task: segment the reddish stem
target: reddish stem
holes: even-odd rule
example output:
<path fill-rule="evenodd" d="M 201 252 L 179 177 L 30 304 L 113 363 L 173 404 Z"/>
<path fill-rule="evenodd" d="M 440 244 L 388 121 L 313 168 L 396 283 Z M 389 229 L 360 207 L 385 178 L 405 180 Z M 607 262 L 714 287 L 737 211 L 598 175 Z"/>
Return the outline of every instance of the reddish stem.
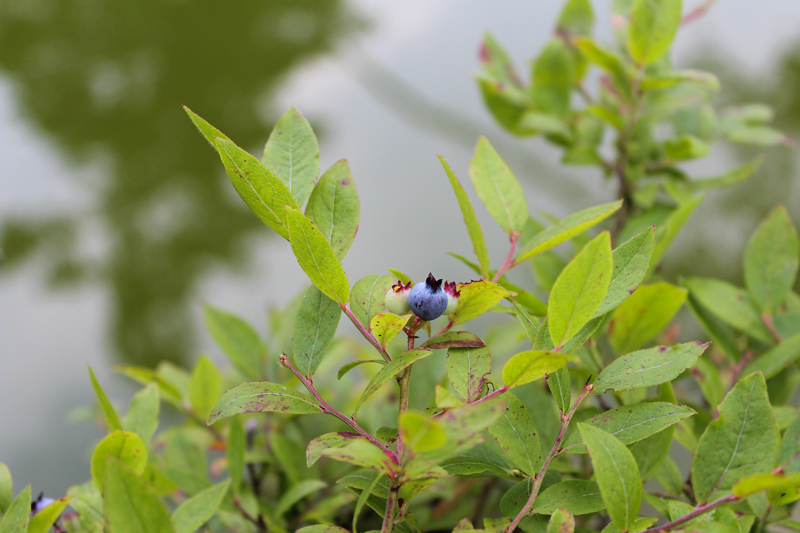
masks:
<path fill-rule="evenodd" d="M 340 303 L 340 306 L 342 310 L 361 333 L 378 351 L 387 362 L 391 362 L 391 358 L 386 350 L 360 321 L 355 316 L 350 308 L 345 305 Z"/>
<path fill-rule="evenodd" d="M 681 21 L 681 25 L 685 25 L 690 23 L 700 18 L 708 12 L 716 0 L 708 0 L 702 4 L 682 17 Z"/>
<path fill-rule="evenodd" d="M 663 531 L 667 531 L 692 519 L 722 504 L 730 502 L 735 502 L 741 499 L 732 494 L 731 494 L 708 504 L 697 506 L 688 514 L 673 521 L 653 529 L 649 529 L 644 533 L 659 533 Z"/>
<path fill-rule="evenodd" d="M 515 266 L 514 255 L 516 248 L 520 235 L 518 232 L 513 232 L 510 236 L 510 240 L 511 244 L 509 252 L 505 261 L 497 272 L 492 280 L 492 282 L 496 283 L 508 269 Z"/>

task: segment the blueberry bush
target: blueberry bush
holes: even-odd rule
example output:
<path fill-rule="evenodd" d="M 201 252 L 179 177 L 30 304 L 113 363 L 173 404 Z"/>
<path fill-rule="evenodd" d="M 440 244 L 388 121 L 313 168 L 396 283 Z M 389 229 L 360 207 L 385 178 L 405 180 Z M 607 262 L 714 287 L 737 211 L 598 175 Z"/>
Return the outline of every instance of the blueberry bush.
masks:
<path fill-rule="evenodd" d="M 479 138 L 467 172 L 478 199 L 509 238 L 507 257 L 490 257 L 470 196 L 444 158 L 439 157 L 472 244 L 471 256 L 452 254 L 476 273 L 473 281 L 414 280 L 394 269 L 350 281 L 341 263 L 356 236 L 360 218 L 359 196 L 346 159 L 321 174 L 318 144 L 308 121 L 293 107 L 277 123 L 259 160 L 192 111 L 186 113 L 218 154 L 236 192 L 262 222 L 285 240 L 311 284 L 284 309 L 271 313 L 267 338 L 238 316 L 207 304 L 203 310 L 208 329 L 231 365 L 220 368 L 205 354 L 190 371 L 165 362 L 154 369 L 124 365 L 119 371 L 143 385 L 121 417 L 89 369 L 106 433 L 91 455 L 91 479 L 56 501 L 32 499 L 30 486 L 14 495 L 10 470 L 0 463 L 0 533 L 60 531 L 96 533 L 224 531 L 380 532 L 456 531 L 571 533 L 580 531 L 758 533 L 776 525 L 800 530 L 790 513 L 800 496 L 800 415 L 792 403 L 800 380 L 800 296 L 793 290 L 800 261 L 800 240 L 784 206 L 777 206 L 753 232 L 744 255 L 745 287 L 710 278 L 666 280 L 659 267 L 668 247 L 710 190 L 734 186 L 754 173 L 759 159 L 715 177 L 691 177 L 682 163 L 705 156 L 717 141 L 768 146 L 792 141 L 768 125 L 770 110 L 759 104 L 717 110 L 712 99 L 720 84 L 711 72 L 673 69 L 668 53 L 677 31 L 707 9 L 683 13 L 680 0 L 614 1 L 615 42 L 603 46 L 592 39 L 594 13 L 589 0 L 569 0 L 525 84 L 499 43 L 487 34 L 481 48 L 478 84 L 488 109 L 501 125 L 519 137 L 539 135 L 563 150 L 564 165 L 591 165 L 617 184 L 618 199 L 561 218 L 531 214 L 520 183 L 487 138 Z M 688 307 L 705 338 L 679 342 L 675 316 Z M 524 265 L 536 280 L 527 287 L 510 282 L 506 273 Z M 158 432 L 161 404 L 181 414 L 180 422 Z M 343 315 L 364 339 L 335 335 Z M 495 315 L 490 328 L 480 325 L 487 314 Z"/>

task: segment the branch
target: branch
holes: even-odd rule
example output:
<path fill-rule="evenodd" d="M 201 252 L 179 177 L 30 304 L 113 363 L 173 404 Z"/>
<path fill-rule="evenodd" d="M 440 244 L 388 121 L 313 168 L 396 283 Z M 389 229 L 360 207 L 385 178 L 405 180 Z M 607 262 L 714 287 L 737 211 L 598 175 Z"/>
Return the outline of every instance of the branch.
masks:
<path fill-rule="evenodd" d="M 772 316 L 766 311 L 762 316 L 762 320 L 772 335 L 774 339 L 776 344 L 780 344 L 782 341 L 781 337 L 777 331 L 774 325 L 772 320 Z"/>
<path fill-rule="evenodd" d="M 323 408 L 323 413 L 335 416 L 348 425 L 371 443 L 379 447 L 397 464 L 399 464 L 396 456 L 390 449 L 358 425 L 356 421 L 337 410 L 328 404 L 318 393 L 309 379 L 305 377 L 294 367 L 285 354 L 279 355 L 279 363 L 293 372 L 293 373 L 303 384 Z"/>
<path fill-rule="evenodd" d="M 525 505 L 505 531 L 505 533 L 513 533 L 520 521 L 527 516 L 532 508 L 537 496 L 545 474 L 550 463 L 560 449 L 560 445 L 564 437 L 567 428 L 579 404 L 590 394 L 593 388 L 592 384 L 587 384 L 583 390 L 570 411 L 566 415 L 562 415 L 562 424 L 558 435 L 552 447 L 534 480 L 534 484 L 530 495 Z"/>
<path fill-rule="evenodd" d="M 497 283 L 498 281 L 506 271 L 516 265 L 514 261 L 514 255 L 516 248 L 520 235 L 518 232 L 512 232 L 510 236 L 511 246 L 507 257 L 504 263 L 496 273 L 491 282 Z"/>
<path fill-rule="evenodd" d="M 646 533 L 658 533 L 669 530 L 690 520 L 716 507 L 725 503 L 739 501 L 739 498 L 732 494 L 705 505 L 700 505 L 694 508 L 691 512 L 684 516 L 673 521 L 656 528 L 646 530 Z"/>
<path fill-rule="evenodd" d="M 342 310 L 361 333 L 378 351 L 387 362 L 391 362 L 391 358 L 385 349 L 361 322 L 356 318 L 351 309 L 344 304 L 340 303 L 340 306 Z"/>
<path fill-rule="evenodd" d="M 694 21 L 700 18 L 707 13 L 712 6 L 717 0 L 708 0 L 702 4 L 695 9 L 683 16 L 681 20 L 681 25 L 685 25 Z"/>
<path fill-rule="evenodd" d="M 475 401 L 470 403 L 469 405 L 475 405 L 489 400 L 495 397 L 508 391 L 508 389 L 504 386 L 497 389 L 483 397 Z M 448 411 L 446 409 L 439 412 L 429 418 L 436 418 L 444 414 Z"/>

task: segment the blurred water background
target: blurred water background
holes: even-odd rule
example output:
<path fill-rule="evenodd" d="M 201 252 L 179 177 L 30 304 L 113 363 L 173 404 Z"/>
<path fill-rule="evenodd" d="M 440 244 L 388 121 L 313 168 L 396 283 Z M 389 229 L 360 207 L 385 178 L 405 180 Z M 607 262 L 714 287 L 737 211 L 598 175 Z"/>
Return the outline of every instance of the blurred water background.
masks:
<path fill-rule="evenodd" d="M 189 365 L 202 351 L 221 358 L 201 324 L 200 305 L 204 300 L 242 315 L 262 328 L 267 310 L 288 302 L 307 282 L 286 244 L 249 213 L 230 186 L 217 157 L 193 127 L 180 106 L 186 104 L 248 150 L 259 154 L 274 121 L 292 104 L 304 113 L 319 134 L 323 170 L 340 158 L 349 158 L 362 203 L 361 230 L 344 263 L 351 281 L 393 267 L 420 279 L 430 270 L 447 279 L 469 279 L 471 273 L 443 252 L 471 249 L 451 190 L 434 154 L 444 154 L 462 181 L 478 134 L 486 134 L 524 182 L 530 206 L 559 215 L 612 199 L 615 190 L 596 171 L 558 165 L 558 152 L 539 140 L 517 140 L 496 127 L 484 109 L 472 77 L 478 43 L 484 31 L 491 30 L 523 68 L 549 37 L 562 2 L 423 0 L 392 2 L 360 0 L 244 0 L 222 3 L 212 0 L 3 0 L 0 4 L 0 294 L 0 460 L 9 464 L 16 481 L 55 496 L 89 476 L 87 451 L 101 433 L 86 422 L 69 421 L 70 412 L 94 402 L 85 365 L 91 364 L 115 401 L 126 403 L 134 387 L 110 371 L 116 363 L 152 365 L 163 358 Z M 709 68 L 723 79 L 720 103 L 768 102 L 777 111 L 777 126 L 796 138 L 800 131 L 800 4 L 795 0 L 722 0 L 705 17 L 680 31 L 673 60 L 679 65 Z M 785 201 L 795 221 L 800 220 L 797 159 L 795 150 L 779 148 L 766 152 L 767 161 L 751 181 L 723 193 L 712 193 L 676 242 L 664 265 L 667 276 L 712 275 L 741 282 L 741 253 L 747 236 L 775 202 Z M 754 153 L 722 147 L 701 163 L 688 167 L 695 176 L 716 175 Z M 508 246 L 502 233 L 478 208 L 493 258 L 504 257 Z M 608 1 L 595 2 L 599 40 L 611 39 Z M 686 11 L 701 2 L 685 0 Z"/>

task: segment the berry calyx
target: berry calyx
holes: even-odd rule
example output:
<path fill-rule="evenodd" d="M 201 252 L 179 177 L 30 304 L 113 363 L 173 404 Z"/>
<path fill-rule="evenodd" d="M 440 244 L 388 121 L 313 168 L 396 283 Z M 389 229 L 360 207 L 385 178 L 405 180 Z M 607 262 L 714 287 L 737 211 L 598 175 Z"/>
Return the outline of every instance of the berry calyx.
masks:
<path fill-rule="evenodd" d="M 444 290 L 447 295 L 448 299 L 448 303 L 446 308 L 443 314 L 447 315 L 451 315 L 456 309 L 458 304 L 458 299 L 460 295 L 460 291 L 456 289 L 456 282 L 444 282 Z"/>
<path fill-rule="evenodd" d="M 387 292 L 385 298 L 385 305 L 387 310 L 392 313 L 399 315 L 403 315 L 410 312 L 408 301 L 408 295 L 412 284 L 410 281 L 405 286 L 399 279 L 397 284 L 393 285 Z"/>
<path fill-rule="evenodd" d="M 408 304 L 411 310 L 415 315 L 423 320 L 428 321 L 434 320 L 443 314 L 449 302 L 448 295 L 442 287 L 442 279 L 436 280 L 430 272 L 425 282 L 418 284 L 411 288 L 408 295 Z"/>

